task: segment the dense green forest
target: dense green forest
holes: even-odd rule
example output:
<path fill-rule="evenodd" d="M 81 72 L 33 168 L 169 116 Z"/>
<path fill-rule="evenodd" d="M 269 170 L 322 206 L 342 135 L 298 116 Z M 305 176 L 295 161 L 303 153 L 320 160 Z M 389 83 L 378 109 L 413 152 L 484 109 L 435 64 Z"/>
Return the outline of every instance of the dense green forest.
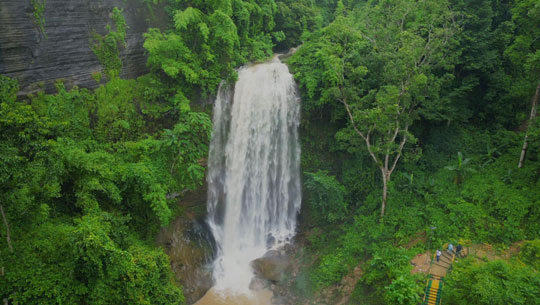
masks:
<path fill-rule="evenodd" d="M 153 242 L 158 230 L 187 212 L 178 206 L 178 196 L 203 187 L 211 129 L 210 108 L 199 101 L 214 97 L 222 80 L 233 82 L 237 78 L 235 69 L 246 63 L 265 60 L 292 47 L 302 46 L 286 61 L 302 93 L 301 137 L 304 196 L 299 232 L 302 248 L 294 259 L 301 262 L 300 272 L 285 279 L 296 300 L 309 300 L 315 304 L 335 304 L 347 294 L 349 304 L 420 304 L 427 277 L 422 273 L 411 273 L 413 256 L 453 243 L 468 246 L 488 244 L 501 253 L 519 242 L 519 251 L 507 259 L 479 259 L 472 256 L 457 261 L 446 281 L 444 300 L 445 304 L 540 304 L 540 122 L 535 114 L 540 94 L 540 2 L 535 0 L 143 0 L 151 7 L 163 7 L 168 14 L 169 29 L 151 29 L 144 35 L 150 73 L 135 79 L 121 79 L 119 50 L 125 47 L 126 23 L 121 9 L 112 10 L 108 34 L 92 36 L 92 50 L 104 68 L 94 76 L 100 87 L 92 90 L 56 84 L 57 92 L 19 96 L 18 81 L 0 76 L 0 298 L 15 304 L 185 304 L 183 288 L 174 282 L 168 255 Z M 342 281 L 359 265 L 362 272 L 351 291 L 341 291 Z"/>

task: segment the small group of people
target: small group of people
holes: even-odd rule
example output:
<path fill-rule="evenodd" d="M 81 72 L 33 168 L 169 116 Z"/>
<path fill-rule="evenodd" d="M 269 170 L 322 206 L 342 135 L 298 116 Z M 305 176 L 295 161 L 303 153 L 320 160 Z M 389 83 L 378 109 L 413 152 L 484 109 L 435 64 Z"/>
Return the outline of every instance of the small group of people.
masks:
<path fill-rule="evenodd" d="M 458 244 L 456 248 L 455 255 L 461 257 L 461 252 L 463 249 L 462 245 L 460 244 Z M 451 254 L 454 252 L 454 247 L 452 243 L 449 243 L 448 246 L 447 251 L 450 255 Z M 440 258 L 441 254 L 442 256 L 442 251 L 439 249 L 437 249 L 436 252 L 436 261 L 439 262 Z"/>

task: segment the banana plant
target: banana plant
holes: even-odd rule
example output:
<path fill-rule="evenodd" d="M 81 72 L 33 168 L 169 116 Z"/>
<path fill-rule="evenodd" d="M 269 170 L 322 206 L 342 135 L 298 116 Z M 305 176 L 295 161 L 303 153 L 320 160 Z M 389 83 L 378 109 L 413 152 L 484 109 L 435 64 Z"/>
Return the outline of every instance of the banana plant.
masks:
<path fill-rule="evenodd" d="M 447 166 L 444 168 L 455 173 L 455 177 L 454 180 L 455 184 L 460 185 L 463 181 L 467 173 L 472 173 L 476 171 L 472 168 L 471 168 L 469 164 L 470 164 L 471 158 L 464 158 L 462 153 L 458 151 L 457 156 L 458 156 L 456 164 Z"/>
<path fill-rule="evenodd" d="M 484 161 L 481 167 L 485 167 L 490 164 L 494 162 L 499 155 L 500 157 L 500 153 L 497 147 L 492 147 L 490 143 L 487 143 L 486 152 L 486 153 L 482 158 Z"/>

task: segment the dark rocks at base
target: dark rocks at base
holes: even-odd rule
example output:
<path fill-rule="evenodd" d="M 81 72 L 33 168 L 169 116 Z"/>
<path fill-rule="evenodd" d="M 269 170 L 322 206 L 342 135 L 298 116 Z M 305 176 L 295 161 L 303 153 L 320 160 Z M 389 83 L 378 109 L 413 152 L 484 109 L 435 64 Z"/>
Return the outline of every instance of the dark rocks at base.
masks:
<path fill-rule="evenodd" d="M 255 291 L 268 290 L 273 291 L 272 304 L 275 305 L 282 305 L 291 304 L 291 295 L 289 289 L 285 289 L 286 284 L 288 277 L 295 276 L 295 272 L 291 271 L 294 267 L 291 258 L 293 254 L 296 250 L 296 246 L 292 244 L 287 244 L 282 247 L 277 249 L 268 251 L 264 256 L 251 262 L 252 267 L 254 271 L 255 276 L 250 285 L 250 289 Z"/>
<path fill-rule="evenodd" d="M 112 23 L 110 15 L 114 7 L 122 8 L 128 27 L 126 35 L 127 48 L 122 47 L 120 56 L 123 62 L 123 70 L 121 76 L 125 78 L 134 78 L 147 72 L 146 57 L 142 46 L 144 42 L 143 34 L 150 27 L 165 28 L 168 19 L 160 9 L 153 9 L 153 15 L 142 1 L 134 0 L 49 0 L 45 1 L 44 26 L 45 38 L 34 22 L 32 15 L 34 8 L 29 0 L 1 0 L 0 5 L 0 74 L 18 79 L 22 95 L 42 90 L 54 92 L 54 82 L 62 79 L 69 88 L 75 85 L 86 88 L 94 88 L 99 85 L 92 77 L 93 73 L 102 72 L 102 68 L 97 58 L 91 50 L 90 39 L 93 32 L 103 35 L 107 32 L 105 26 Z"/>
<path fill-rule="evenodd" d="M 254 277 L 251 282 L 249 288 L 250 290 L 257 291 L 261 291 L 270 288 L 271 284 L 268 280 L 258 277 Z"/>
<path fill-rule="evenodd" d="M 275 282 L 281 281 L 284 277 L 285 273 L 291 266 L 290 260 L 286 253 L 285 249 L 282 248 L 277 250 L 270 250 L 262 257 L 253 261 L 252 261 L 251 265 L 254 270 L 257 277 L 270 281 Z"/>
<path fill-rule="evenodd" d="M 290 243 L 278 249 L 279 253 L 277 253 L 278 257 L 286 257 L 288 265 L 286 268 L 279 281 L 271 282 L 271 286 L 269 288 L 273 293 L 273 298 L 272 300 L 273 304 L 284 305 L 291 305 L 308 304 L 304 298 L 297 295 L 294 287 L 297 287 L 298 275 L 302 267 L 304 267 L 304 263 L 302 259 L 302 249 L 306 243 L 305 239 L 301 234 L 297 234 Z"/>
<path fill-rule="evenodd" d="M 199 219 L 191 212 L 189 212 L 175 220 L 169 227 L 162 229 L 157 238 L 157 243 L 164 246 L 165 252 L 169 255 L 171 262 L 171 268 L 175 275 L 176 282 L 183 286 L 187 304 L 192 304 L 197 300 L 204 296 L 209 289 L 213 286 L 212 270 L 210 264 L 214 260 L 215 250 L 215 243 L 204 222 Z"/>

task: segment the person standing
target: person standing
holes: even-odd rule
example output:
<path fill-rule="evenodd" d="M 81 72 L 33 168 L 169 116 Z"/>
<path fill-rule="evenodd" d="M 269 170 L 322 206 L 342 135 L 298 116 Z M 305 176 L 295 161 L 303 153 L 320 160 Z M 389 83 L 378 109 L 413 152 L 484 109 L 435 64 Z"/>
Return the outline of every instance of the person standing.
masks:
<path fill-rule="evenodd" d="M 460 257 L 461 256 L 461 252 L 463 248 L 461 244 L 458 244 L 456 248 L 456 256 Z"/>
<path fill-rule="evenodd" d="M 436 260 L 438 263 L 441 255 L 442 255 L 442 251 L 441 253 L 440 249 L 437 249 L 436 252 Z"/>
<path fill-rule="evenodd" d="M 449 243 L 447 251 L 451 254 L 453 253 L 453 251 L 454 247 L 452 243 Z"/>

